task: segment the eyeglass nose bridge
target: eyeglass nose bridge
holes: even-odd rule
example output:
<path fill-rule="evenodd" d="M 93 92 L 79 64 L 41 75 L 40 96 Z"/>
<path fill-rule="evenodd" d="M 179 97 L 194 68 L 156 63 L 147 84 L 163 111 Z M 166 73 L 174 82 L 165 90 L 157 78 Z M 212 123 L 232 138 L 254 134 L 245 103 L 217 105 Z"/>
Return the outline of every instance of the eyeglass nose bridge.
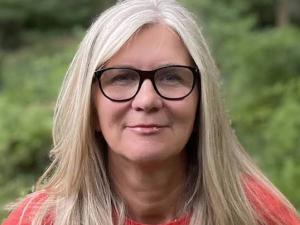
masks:
<path fill-rule="evenodd" d="M 155 78 L 155 74 L 157 70 L 151 70 L 147 71 L 143 70 L 135 70 L 139 75 L 140 76 L 139 85 L 137 91 L 135 95 L 139 92 L 142 85 L 145 80 L 148 79 L 150 80 L 157 95 L 158 94 L 160 97 L 161 95 L 158 90 L 156 86 L 154 76 Z"/>

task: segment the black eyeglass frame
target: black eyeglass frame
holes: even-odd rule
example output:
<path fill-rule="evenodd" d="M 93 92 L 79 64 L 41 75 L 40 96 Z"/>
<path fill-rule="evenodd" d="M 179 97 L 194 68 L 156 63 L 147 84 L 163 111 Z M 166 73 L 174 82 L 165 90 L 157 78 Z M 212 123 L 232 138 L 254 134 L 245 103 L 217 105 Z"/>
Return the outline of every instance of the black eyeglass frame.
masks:
<path fill-rule="evenodd" d="M 117 102 L 124 102 L 128 101 L 132 99 L 136 96 L 140 89 L 144 81 L 144 80 L 149 79 L 151 82 L 157 94 L 164 99 L 169 100 L 175 101 L 177 100 L 181 100 L 185 98 L 189 95 L 190 95 L 193 90 L 195 85 L 198 81 L 198 79 L 201 83 L 201 77 L 200 79 L 201 74 L 199 69 L 196 67 L 181 65 L 169 65 L 167 66 L 159 67 L 159 68 L 152 70 L 140 70 L 135 68 L 127 67 L 115 67 L 103 68 L 95 71 L 94 73 L 94 77 L 98 80 L 98 84 L 100 89 L 104 96 L 112 101 Z M 100 79 L 102 75 L 105 71 L 111 70 L 112 69 L 129 69 L 133 71 L 137 72 L 140 77 L 140 78 L 137 90 L 135 94 L 131 97 L 126 99 L 119 100 L 113 99 L 105 94 L 105 93 L 101 85 Z M 171 98 L 163 96 L 158 90 L 155 84 L 154 78 L 157 71 L 167 68 L 171 68 L 172 67 L 177 67 L 186 68 L 192 71 L 193 77 L 193 82 L 191 90 L 185 95 L 183 97 L 175 98 Z M 198 86 L 200 89 L 200 82 Z"/>

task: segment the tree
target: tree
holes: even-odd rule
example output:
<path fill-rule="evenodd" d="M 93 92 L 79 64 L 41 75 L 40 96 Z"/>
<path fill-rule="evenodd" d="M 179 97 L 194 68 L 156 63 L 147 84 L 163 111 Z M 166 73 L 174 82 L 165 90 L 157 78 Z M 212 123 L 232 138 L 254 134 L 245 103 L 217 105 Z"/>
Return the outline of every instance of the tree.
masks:
<path fill-rule="evenodd" d="M 0 43 L 0 47 L 7 49 L 8 48 L 18 47 L 22 42 L 23 38 L 22 37 L 23 33 L 29 30 L 38 30 L 42 31 L 57 30 L 70 30 L 74 27 L 79 26 L 88 26 L 92 21 L 93 17 L 100 13 L 105 8 L 112 4 L 113 0 L 104 0 L 100 1 L 96 0 L 35 0 L 0 0 Z"/>
<path fill-rule="evenodd" d="M 289 1 L 287 0 L 278 0 L 277 6 L 276 17 L 276 22 L 277 26 L 281 27 L 284 26 L 288 25 L 289 21 L 289 9 L 288 4 L 289 6 Z"/>

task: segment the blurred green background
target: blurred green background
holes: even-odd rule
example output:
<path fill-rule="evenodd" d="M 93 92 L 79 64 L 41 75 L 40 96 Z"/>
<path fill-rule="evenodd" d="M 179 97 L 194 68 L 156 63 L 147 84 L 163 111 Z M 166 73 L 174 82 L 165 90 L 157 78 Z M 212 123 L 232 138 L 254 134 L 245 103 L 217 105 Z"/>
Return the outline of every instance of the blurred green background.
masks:
<path fill-rule="evenodd" d="M 300 207 L 300 30 L 300 0 L 182 0 L 181 2 L 195 13 L 198 17 L 222 74 L 222 91 L 226 104 L 227 112 L 232 121 L 233 126 L 242 143 L 253 157 L 257 163 L 272 181 L 289 199 L 299 211 Z M 53 109 L 63 77 L 85 31 L 99 13 L 116 1 L 109 0 L 0 0 L 0 201 L 0 222 L 6 215 L 3 205 L 25 195 L 31 191 L 32 187 L 49 163 L 48 152 L 52 145 L 51 133 Z"/>

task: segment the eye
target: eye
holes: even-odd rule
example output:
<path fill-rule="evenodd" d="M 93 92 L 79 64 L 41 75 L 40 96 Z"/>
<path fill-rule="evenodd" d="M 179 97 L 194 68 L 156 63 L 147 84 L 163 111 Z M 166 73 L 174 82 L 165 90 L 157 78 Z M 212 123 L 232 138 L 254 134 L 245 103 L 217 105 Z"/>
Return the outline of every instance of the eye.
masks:
<path fill-rule="evenodd" d="M 119 75 L 115 75 L 111 78 L 111 82 L 127 82 L 134 79 L 131 78 L 133 77 L 129 75 L 131 74 L 117 74 Z"/>
<path fill-rule="evenodd" d="M 133 71 L 126 69 L 116 69 L 108 71 L 107 72 L 102 78 L 103 78 L 103 83 L 105 83 L 105 85 L 112 85 L 125 86 L 134 84 L 139 81 L 139 77 L 137 73 Z"/>
<path fill-rule="evenodd" d="M 181 84 L 185 81 L 183 81 L 183 77 L 175 71 L 168 71 L 170 72 L 162 73 L 157 77 L 157 81 L 161 84 L 168 85 L 172 85 Z"/>
<path fill-rule="evenodd" d="M 179 75 L 175 73 L 169 73 L 171 74 L 166 74 L 165 76 L 165 80 L 170 81 L 181 81 L 182 79 L 183 78 Z"/>

